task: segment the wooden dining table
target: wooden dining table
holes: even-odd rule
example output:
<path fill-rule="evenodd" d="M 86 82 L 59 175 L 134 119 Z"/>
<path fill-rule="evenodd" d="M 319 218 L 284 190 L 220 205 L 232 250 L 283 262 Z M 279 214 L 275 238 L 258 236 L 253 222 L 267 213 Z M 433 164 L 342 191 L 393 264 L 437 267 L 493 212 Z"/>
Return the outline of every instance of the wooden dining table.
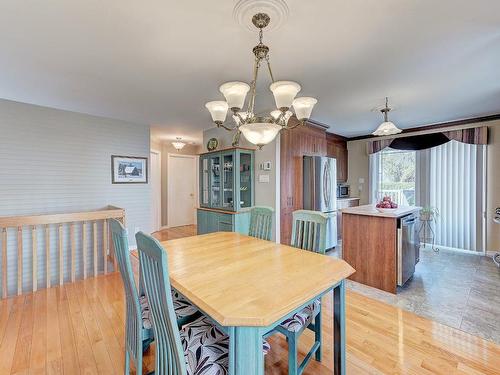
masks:
<path fill-rule="evenodd" d="M 262 349 L 263 336 L 274 329 L 281 322 L 323 295 L 333 290 L 334 296 L 333 310 L 334 344 L 334 374 L 345 374 L 346 363 L 345 344 L 345 293 L 344 280 L 354 272 L 353 268 L 342 260 L 276 243 L 262 240 L 232 232 L 218 232 L 161 242 L 167 252 L 171 284 L 180 293 L 214 321 L 229 337 L 229 373 L 237 375 L 264 375 L 264 355 Z"/>

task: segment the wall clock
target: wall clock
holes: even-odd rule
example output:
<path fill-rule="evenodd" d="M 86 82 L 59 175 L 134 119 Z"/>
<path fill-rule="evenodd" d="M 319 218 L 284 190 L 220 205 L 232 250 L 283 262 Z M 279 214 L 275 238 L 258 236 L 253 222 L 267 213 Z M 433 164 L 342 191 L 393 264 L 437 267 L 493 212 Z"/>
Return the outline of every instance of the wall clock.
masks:
<path fill-rule="evenodd" d="M 212 151 L 216 149 L 218 145 L 218 140 L 215 138 L 210 138 L 207 143 L 207 147 L 208 151 Z"/>

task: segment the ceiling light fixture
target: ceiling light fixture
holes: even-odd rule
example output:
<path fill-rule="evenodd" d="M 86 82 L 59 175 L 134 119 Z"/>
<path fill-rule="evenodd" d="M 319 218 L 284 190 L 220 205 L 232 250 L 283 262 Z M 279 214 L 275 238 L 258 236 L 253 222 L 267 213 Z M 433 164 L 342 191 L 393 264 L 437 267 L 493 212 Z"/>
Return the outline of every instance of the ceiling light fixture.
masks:
<path fill-rule="evenodd" d="M 249 85 L 244 82 L 227 82 L 220 86 L 219 90 L 225 97 L 226 101 L 213 101 L 206 103 L 206 107 L 209 111 L 213 121 L 216 125 L 230 131 L 235 130 L 242 133 L 247 140 L 260 148 L 274 140 L 280 131 L 284 129 L 292 129 L 303 124 L 310 117 L 313 107 L 317 102 L 316 98 L 306 97 L 295 98 L 302 87 L 297 83 L 292 81 L 275 81 L 273 75 L 269 58 L 269 47 L 263 44 L 263 29 L 270 23 L 270 17 L 263 12 L 253 15 L 252 22 L 259 31 L 259 44 L 253 48 L 254 59 L 253 79 Z M 277 109 L 269 113 L 255 114 L 256 88 L 256 82 L 261 64 L 266 64 L 272 82 L 269 88 L 273 93 Z M 299 122 L 293 125 L 288 125 L 288 121 L 292 114 L 292 106 Z M 229 125 L 226 121 L 228 108 L 233 112 L 234 125 Z M 245 103 L 247 92 L 251 92 L 246 111 L 242 111 Z"/>
<path fill-rule="evenodd" d="M 384 122 L 378 126 L 378 127 L 372 134 L 376 136 L 384 136 L 397 134 L 402 132 L 402 130 L 396 127 L 396 125 L 392 122 L 388 121 L 388 112 L 392 110 L 388 106 L 388 97 L 384 98 L 386 99 L 385 108 L 384 108 L 380 110 L 384 115 Z"/>
<path fill-rule="evenodd" d="M 176 137 L 176 141 L 172 142 L 173 147 L 178 151 L 182 149 L 186 144 L 183 142 L 181 142 L 181 137 Z"/>

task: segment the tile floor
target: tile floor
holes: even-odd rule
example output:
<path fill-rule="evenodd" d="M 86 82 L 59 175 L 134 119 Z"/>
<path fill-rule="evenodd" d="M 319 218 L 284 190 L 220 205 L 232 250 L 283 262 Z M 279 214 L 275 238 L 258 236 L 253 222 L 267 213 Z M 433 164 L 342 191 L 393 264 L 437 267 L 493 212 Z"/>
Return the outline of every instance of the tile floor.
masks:
<path fill-rule="evenodd" d="M 415 274 L 395 295 L 351 281 L 346 284 L 348 288 L 365 295 L 405 309 L 447 325 L 500 344 L 500 270 L 489 257 L 443 250 L 436 253 L 429 249 L 421 249 L 421 261 L 417 264 Z M 331 256 L 336 256 L 334 251 Z"/>

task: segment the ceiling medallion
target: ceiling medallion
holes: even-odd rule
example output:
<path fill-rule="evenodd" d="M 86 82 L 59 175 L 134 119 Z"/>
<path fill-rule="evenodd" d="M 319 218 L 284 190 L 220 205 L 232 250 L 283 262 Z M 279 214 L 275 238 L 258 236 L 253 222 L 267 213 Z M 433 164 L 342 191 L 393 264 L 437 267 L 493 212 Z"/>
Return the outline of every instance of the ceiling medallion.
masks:
<path fill-rule="evenodd" d="M 218 90 L 225 96 L 226 101 L 213 101 L 206 103 L 206 107 L 209 111 L 215 124 L 229 131 L 235 130 L 242 133 L 247 140 L 260 148 L 274 139 L 282 129 L 292 129 L 302 124 L 308 119 L 317 100 L 311 97 L 295 97 L 302 88 L 298 83 L 291 81 L 275 81 L 269 60 L 269 47 L 263 44 L 263 29 L 267 27 L 271 20 L 269 15 L 265 13 L 257 13 L 252 18 L 252 23 L 259 31 L 259 43 L 253 48 L 254 60 L 253 79 L 250 84 L 238 81 L 223 83 Z M 259 71 L 262 65 L 266 66 L 272 83 L 269 87 L 274 96 L 276 109 L 267 114 L 255 114 L 254 109 L 256 98 L 256 83 Z M 288 120 L 292 115 L 292 107 L 299 122 L 294 125 L 288 126 Z M 233 124 L 229 125 L 226 121 L 228 109 L 232 111 Z M 243 112 L 246 96 L 250 91 L 250 97 L 247 104 L 247 108 Z"/>
<path fill-rule="evenodd" d="M 378 126 L 378 127 L 372 134 L 376 136 L 384 136 L 397 134 L 402 132 L 402 130 L 396 127 L 396 125 L 388 120 L 388 114 L 391 110 L 391 109 L 388 105 L 388 99 L 386 96 L 385 100 L 386 98 L 385 108 L 384 108 L 379 111 L 382 112 L 384 116 L 384 122 Z"/>
<path fill-rule="evenodd" d="M 242 26 L 251 32 L 255 32 L 255 27 L 252 21 L 252 17 L 256 14 L 261 13 L 265 13 L 273 20 L 272 24 L 268 25 L 266 30 L 270 31 L 278 29 L 287 21 L 289 14 L 289 8 L 284 0 L 239 0 L 234 7 L 233 13 L 233 17 L 236 23 Z"/>

